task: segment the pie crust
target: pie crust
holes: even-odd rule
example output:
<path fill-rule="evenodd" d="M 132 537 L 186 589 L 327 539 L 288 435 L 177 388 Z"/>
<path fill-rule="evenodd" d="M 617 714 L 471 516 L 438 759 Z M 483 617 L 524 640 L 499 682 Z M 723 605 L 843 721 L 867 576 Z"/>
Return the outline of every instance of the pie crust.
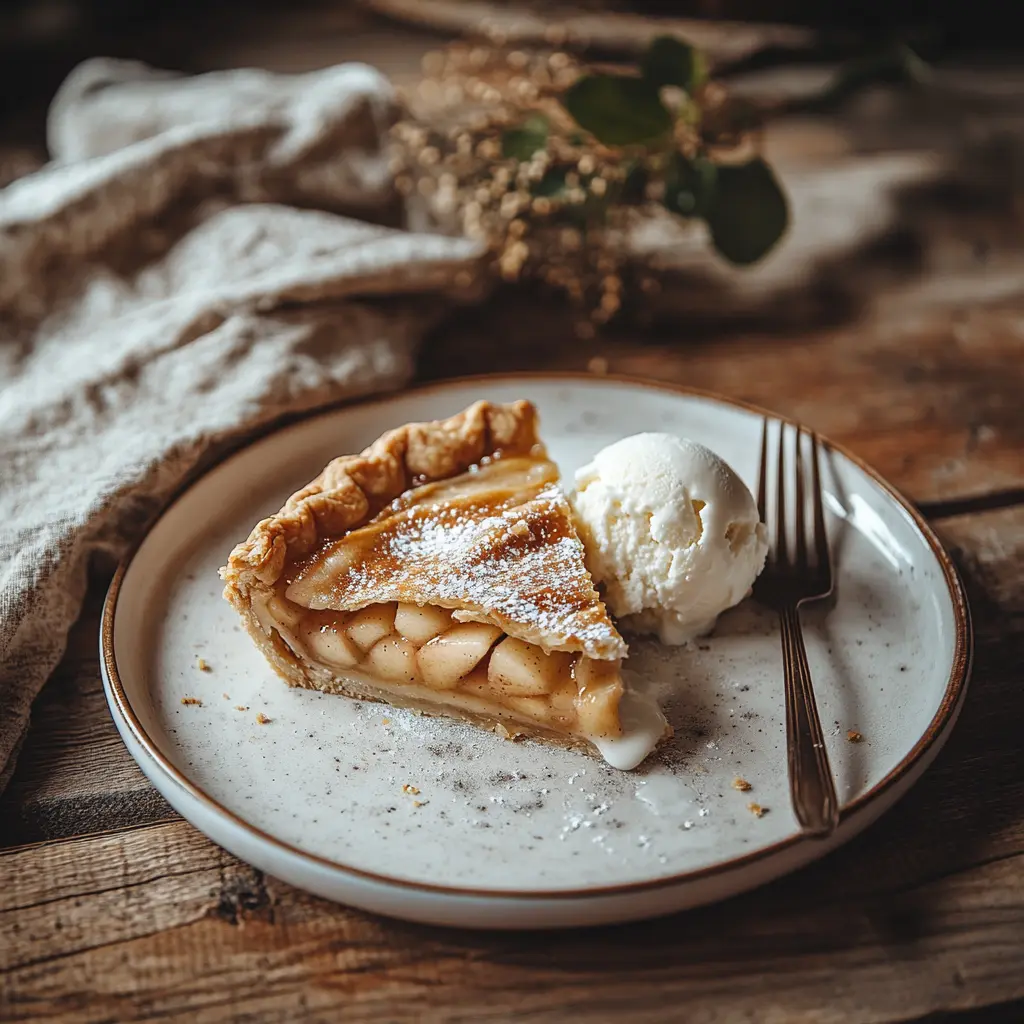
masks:
<path fill-rule="evenodd" d="M 494 404 L 481 401 L 447 420 L 409 424 L 385 434 L 360 454 L 337 458 L 236 547 L 222 571 L 226 595 L 267 660 L 289 684 L 459 718 L 511 737 L 526 735 L 595 752 L 623 736 L 619 708 L 624 689 L 618 666 L 627 650 L 586 570 L 569 503 L 557 487 L 558 472 L 538 438 L 536 409 L 529 403 Z"/>

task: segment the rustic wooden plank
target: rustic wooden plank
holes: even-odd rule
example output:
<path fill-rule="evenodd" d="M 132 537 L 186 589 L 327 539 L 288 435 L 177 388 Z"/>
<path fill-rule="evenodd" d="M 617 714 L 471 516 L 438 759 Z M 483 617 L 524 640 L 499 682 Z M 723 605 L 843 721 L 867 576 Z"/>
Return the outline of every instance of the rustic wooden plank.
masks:
<path fill-rule="evenodd" d="M 1024 486 L 1024 420 L 1019 409 L 1024 388 L 1024 333 L 1020 328 L 1024 299 L 977 310 L 968 304 L 915 310 L 914 316 L 895 323 L 888 318 L 808 332 L 769 334 L 752 328 L 709 333 L 696 324 L 686 337 L 677 331 L 646 335 L 627 328 L 612 330 L 599 341 L 573 341 L 572 323 L 556 303 L 526 303 L 512 293 L 500 297 L 486 316 L 469 309 L 436 333 L 422 357 L 423 376 L 434 379 L 470 373 L 529 370 L 580 370 L 597 365 L 603 370 L 679 382 L 757 404 L 801 420 L 851 448 L 918 502 L 973 495 Z"/>
<path fill-rule="evenodd" d="M 970 580 L 974 581 L 975 616 L 983 621 L 976 624 L 983 633 L 990 630 L 989 615 L 1006 616 L 1019 625 L 1024 612 L 1024 508 L 1014 507 L 977 515 L 952 518 L 938 522 L 936 528 L 948 548 L 962 563 Z"/>
<path fill-rule="evenodd" d="M 499 935 L 449 931 L 382 921 L 314 899 L 278 882 L 256 878 L 226 856 L 203 850 L 185 823 L 172 823 L 117 837 L 97 837 L 42 847 L 34 863 L 18 863 L 17 869 L 65 871 L 67 863 L 91 863 L 95 884 L 117 886 L 53 901 L 53 889 L 39 882 L 42 913 L 16 934 L 0 1006 L 5 1020 L 213 1019 L 286 1020 L 298 1014 L 364 1020 L 479 1020 L 529 1014 L 541 1019 L 602 1019 L 629 1012 L 631 1020 L 659 1020 L 666 1006 L 687 1007 L 687 1020 L 756 1019 L 824 1021 L 886 1021 L 1020 997 L 1024 992 L 1019 956 L 1024 940 L 1024 856 L 1019 855 L 870 897 L 839 895 L 839 870 L 820 887 L 793 880 L 717 907 L 642 925 L 555 934 Z M 31 851 L 0 854 L 2 869 Z M 154 878 L 158 857 L 176 868 Z"/>
<path fill-rule="evenodd" d="M 28 847 L 3 853 L 0 868 L 7 882 L 0 896 L 0 970 L 25 969 L 77 948 L 85 949 L 122 942 L 150 931 L 171 928 L 205 914 L 225 883 L 225 866 L 236 874 L 247 870 L 191 829 L 178 824 L 97 836 L 75 843 Z M 159 907 L 160 915 L 151 914 L 149 907 Z"/>
<path fill-rule="evenodd" d="M 123 827 L 178 817 L 150 784 L 124 746 L 112 722 L 102 688 L 97 650 L 100 611 L 106 580 L 99 576 L 90 590 L 81 618 L 71 631 L 65 658 L 34 704 L 28 738 L 9 786 L 0 796 L 0 847 Z"/>

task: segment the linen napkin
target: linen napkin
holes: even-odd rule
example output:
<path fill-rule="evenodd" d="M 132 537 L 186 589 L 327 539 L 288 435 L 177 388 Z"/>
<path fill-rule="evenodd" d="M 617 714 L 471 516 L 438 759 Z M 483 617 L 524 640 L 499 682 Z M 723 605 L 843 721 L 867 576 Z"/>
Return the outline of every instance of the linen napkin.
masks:
<path fill-rule="evenodd" d="M 184 77 L 123 61 L 93 60 L 73 71 L 53 102 L 47 128 L 53 163 L 0 191 L 0 788 L 9 780 L 35 695 L 59 661 L 85 593 L 89 560 L 98 553 L 121 556 L 148 518 L 209 449 L 289 412 L 401 385 L 412 375 L 415 343 L 451 302 L 470 300 L 481 288 L 480 250 L 464 239 L 406 233 L 371 222 L 389 211 L 392 195 L 382 140 L 394 116 L 392 88 L 378 72 L 354 63 L 294 77 L 247 70 Z"/>

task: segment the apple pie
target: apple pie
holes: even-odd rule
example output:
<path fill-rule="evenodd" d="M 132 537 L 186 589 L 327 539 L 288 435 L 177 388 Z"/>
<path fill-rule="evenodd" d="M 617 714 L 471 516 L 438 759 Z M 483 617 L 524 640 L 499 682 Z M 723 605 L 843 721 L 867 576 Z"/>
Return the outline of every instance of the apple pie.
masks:
<path fill-rule="evenodd" d="M 622 767 L 632 767 L 670 730 L 661 714 L 642 716 L 641 737 L 632 736 L 635 713 L 624 723 L 624 687 L 619 665 L 627 650 L 587 572 L 570 505 L 557 485 L 559 473 L 538 437 L 535 407 L 524 401 L 507 404 L 479 402 L 448 420 L 407 425 L 387 433 L 360 454 L 337 458 L 235 549 L 222 573 L 226 595 L 273 668 L 290 684 L 464 720 L 510 737 L 527 736 L 597 752 Z"/>

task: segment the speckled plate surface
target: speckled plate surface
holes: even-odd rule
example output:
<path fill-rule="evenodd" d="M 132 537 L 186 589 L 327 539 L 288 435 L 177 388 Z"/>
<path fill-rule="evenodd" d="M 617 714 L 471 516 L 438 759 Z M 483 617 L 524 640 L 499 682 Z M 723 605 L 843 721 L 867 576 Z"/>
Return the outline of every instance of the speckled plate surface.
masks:
<path fill-rule="evenodd" d="M 358 450 L 397 423 L 452 414 L 476 399 L 530 398 L 539 406 L 543 436 L 566 479 L 599 448 L 624 435 L 652 428 L 691 437 L 717 450 L 750 483 L 756 470 L 761 414 L 714 397 L 611 378 L 505 377 L 444 384 L 326 413 L 267 436 L 214 468 L 173 502 L 115 578 L 105 609 L 102 646 L 108 700 L 122 737 L 148 776 L 173 806 L 217 842 L 266 871 L 325 896 L 398 917 L 483 928 L 565 926 L 638 918 L 703 903 L 748 889 L 821 856 L 866 826 L 903 794 L 937 753 L 960 708 L 969 669 L 971 640 L 967 608 L 953 567 L 923 522 L 870 470 L 830 447 L 824 477 L 837 580 L 835 601 L 805 610 L 805 632 L 818 700 L 844 811 L 840 829 L 827 841 L 801 840 L 787 799 L 780 640 L 774 617 L 749 601 L 723 616 L 714 635 L 687 649 L 667 649 L 648 641 L 633 642 L 627 670 L 638 683 L 671 694 L 666 711 L 677 732 L 672 742 L 633 773 L 621 773 L 582 755 L 526 742 L 514 744 L 455 723 L 286 687 L 259 656 L 222 597 L 217 571 L 233 544 L 336 455 Z"/>

